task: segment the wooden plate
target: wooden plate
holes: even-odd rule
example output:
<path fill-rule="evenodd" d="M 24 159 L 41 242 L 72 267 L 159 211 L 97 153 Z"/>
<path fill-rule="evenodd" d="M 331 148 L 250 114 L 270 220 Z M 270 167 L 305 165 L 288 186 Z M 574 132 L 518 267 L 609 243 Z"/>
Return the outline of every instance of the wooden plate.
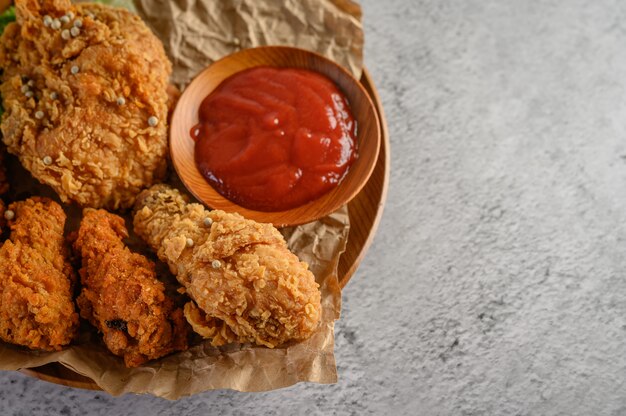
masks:
<path fill-rule="evenodd" d="M 344 288 L 358 267 L 372 241 L 380 220 L 387 194 L 389 175 L 389 136 L 385 117 L 380 99 L 368 72 L 365 70 L 360 81 L 368 92 L 377 109 L 379 117 L 381 130 L 381 146 L 375 168 L 368 182 L 358 195 L 349 203 L 350 229 L 346 251 L 340 259 L 338 270 L 340 285 Z M 71 387 L 93 390 L 101 390 L 91 379 L 75 373 L 57 362 L 39 367 L 19 370 L 23 373 L 36 378 L 53 383 Z"/>

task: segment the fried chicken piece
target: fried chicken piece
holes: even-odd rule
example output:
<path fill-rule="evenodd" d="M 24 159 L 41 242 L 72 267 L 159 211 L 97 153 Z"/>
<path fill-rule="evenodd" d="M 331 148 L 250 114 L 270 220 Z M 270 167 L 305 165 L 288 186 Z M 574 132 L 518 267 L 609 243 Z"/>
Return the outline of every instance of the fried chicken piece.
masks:
<path fill-rule="evenodd" d="M 131 206 L 140 190 L 160 180 L 166 173 L 168 96 L 167 89 L 171 66 L 159 41 L 139 17 L 125 10 L 97 4 L 71 4 L 69 0 L 15 0 L 17 21 L 7 26 L 0 40 L 0 67 L 5 70 L 1 77 L 0 92 L 5 110 L 1 128 L 9 152 L 18 156 L 21 163 L 39 181 L 52 187 L 64 202 L 75 201 L 82 206 L 117 209 Z M 72 12 L 74 17 L 66 23 L 63 17 Z"/>
<path fill-rule="evenodd" d="M 136 367 L 149 360 L 158 358 L 173 352 L 187 349 L 187 326 L 181 308 L 175 308 L 172 300 L 165 295 L 164 285 L 156 277 L 155 264 L 139 254 L 131 252 L 122 241 L 128 234 L 122 218 L 102 210 L 85 209 L 75 244 L 76 251 L 82 256 L 82 267 L 80 273 L 83 289 L 77 300 L 82 318 L 86 319 L 102 333 L 106 345 L 113 354 L 123 357 L 127 367 Z"/>
<path fill-rule="evenodd" d="M 25 201 L 11 204 L 8 211 L 12 212 L 8 222 L 11 230 L 11 237 L 0 248 L 0 325 L 0 338 L 6 342 L 22 345 L 32 349 L 52 351 L 61 349 L 72 341 L 77 334 L 78 318 L 72 298 L 73 271 L 68 260 L 68 251 L 63 234 L 66 217 L 61 207 L 56 203 L 46 198 L 33 197 Z"/>
<path fill-rule="evenodd" d="M 233 342 L 244 343 L 249 342 L 273 348 L 292 340 L 296 341 L 308 338 L 317 328 L 321 313 L 319 287 L 308 267 L 289 251 L 282 235 L 270 224 L 260 224 L 237 215 L 216 210 L 208 212 L 201 204 L 187 204 L 179 192 L 164 185 L 156 185 L 140 194 L 135 206 L 134 231 L 155 250 L 162 261 L 166 262 L 193 301 L 185 305 L 185 316 L 197 333 L 211 340 L 212 345 L 218 346 Z"/>

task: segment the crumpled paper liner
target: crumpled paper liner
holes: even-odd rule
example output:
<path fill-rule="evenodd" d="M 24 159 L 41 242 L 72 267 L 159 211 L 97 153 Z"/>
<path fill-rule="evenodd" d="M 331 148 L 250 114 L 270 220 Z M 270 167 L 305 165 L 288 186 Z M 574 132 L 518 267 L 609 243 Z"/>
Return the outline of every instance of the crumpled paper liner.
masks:
<path fill-rule="evenodd" d="M 179 87 L 186 84 L 211 62 L 243 48 L 272 45 L 294 46 L 320 53 L 346 67 L 357 79 L 361 78 L 364 40 L 361 22 L 361 11 L 358 5 L 348 0 L 300 0 L 296 1 L 248 0 L 192 1 L 184 0 L 134 0 L 135 7 L 144 20 L 161 38 L 174 67 L 172 80 Z"/>
<path fill-rule="evenodd" d="M 349 225 L 347 206 L 329 216 L 315 222 L 282 230 L 291 250 L 308 263 L 320 286 L 323 311 L 320 326 L 309 340 L 284 347 L 273 349 L 248 345 L 230 345 L 220 348 L 211 347 L 208 342 L 192 346 L 188 351 L 176 353 L 134 369 L 125 368 L 122 360 L 106 350 L 99 335 L 86 322 L 82 323 L 79 340 L 64 351 L 52 353 L 35 352 L 0 342 L 0 370 L 16 370 L 57 362 L 89 378 L 110 394 L 147 393 L 168 399 L 175 399 L 211 389 L 232 389 L 242 391 L 263 391 L 285 387 L 301 381 L 324 383 L 336 383 L 337 377 L 334 355 L 334 322 L 340 316 L 341 296 L 337 273 L 339 259 L 346 247 Z M 305 0 L 301 2 L 262 0 L 185 1 L 135 0 L 137 9 L 164 42 L 174 64 L 174 81 L 181 87 L 209 63 L 241 48 L 276 44 L 293 45 L 319 52 L 344 65 L 359 79 L 361 73 L 363 36 L 360 20 L 360 7 L 348 0 Z M 48 196 L 58 200 L 50 188 L 40 185 L 21 167 L 15 158 L 9 157 L 9 179 L 13 187 L 6 201 L 20 200 L 32 195 Z M 68 217 L 67 232 L 77 228 L 82 211 L 74 206 L 64 206 Z M 136 241 L 130 240 L 131 247 L 141 250 Z M 174 174 L 170 182 L 180 184 Z M 165 280 L 172 280 L 171 276 L 160 275 Z"/>

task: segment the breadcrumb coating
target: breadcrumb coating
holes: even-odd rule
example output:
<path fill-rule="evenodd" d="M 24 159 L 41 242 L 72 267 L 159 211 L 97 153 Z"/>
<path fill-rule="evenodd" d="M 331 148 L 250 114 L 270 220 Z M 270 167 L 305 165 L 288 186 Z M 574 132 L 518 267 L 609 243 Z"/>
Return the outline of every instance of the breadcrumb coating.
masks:
<path fill-rule="evenodd" d="M 104 210 L 86 209 L 74 245 L 82 260 L 82 267 L 80 271 L 82 291 L 77 301 L 82 317 L 86 319 L 102 333 L 106 345 L 113 354 L 123 357 L 127 367 L 136 367 L 149 360 L 159 358 L 172 352 L 187 349 L 187 324 L 180 308 L 175 308 L 172 300 L 165 295 L 164 285 L 156 278 L 155 265 L 142 255 L 131 252 L 122 242 L 128 235 L 123 219 Z"/>
<path fill-rule="evenodd" d="M 0 248 L 0 329 L 0 337 L 3 341 L 28 347 L 32 349 L 49 351 L 60 350 L 76 337 L 78 325 L 78 318 L 72 297 L 72 289 L 74 274 L 68 259 L 68 251 L 63 234 L 66 217 L 61 207 L 56 203 L 46 198 L 33 197 L 25 201 L 11 204 L 8 208 L 14 213 L 13 219 L 8 222 L 11 232 L 10 238 Z"/>
<path fill-rule="evenodd" d="M 21 163 L 39 181 L 52 187 L 64 202 L 74 201 L 85 207 L 123 208 L 132 206 L 136 195 L 144 188 L 161 179 L 166 172 L 168 98 L 167 88 L 171 67 L 160 42 L 139 17 L 125 10 L 97 4 L 73 4 L 68 0 L 15 0 L 17 21 L 7 26 L 0 40 L 0 66 L 4 71 L 0 79 L 0 92 L 5 110 L 0 127 L 9 152 L 18 156 Z M 59 19 L 71 12 L 72 19 Z M 157 123 L 149 123 L 152 117 Z"/>
<path fill-rule="evenodd" d="M 308 267 L 289 251 L 282 235 L 270 224 L 262 224 L 222 211 L 207 211 L 201 204 L 187 204 L 178 191 L 163 185 L 156 185 L 140 194 L 135 206 L 134 229 L 157 253 L 160 259 L 168 264 L 192 300 L 185 307 L 185 316 L 196 332 L 211 340 L 212 345 L 218 346 L 233 342 L 258 344 L 273 348 L 288 342 L 306 339 L 316 330 L 321 314 L 319 287 Z"/>

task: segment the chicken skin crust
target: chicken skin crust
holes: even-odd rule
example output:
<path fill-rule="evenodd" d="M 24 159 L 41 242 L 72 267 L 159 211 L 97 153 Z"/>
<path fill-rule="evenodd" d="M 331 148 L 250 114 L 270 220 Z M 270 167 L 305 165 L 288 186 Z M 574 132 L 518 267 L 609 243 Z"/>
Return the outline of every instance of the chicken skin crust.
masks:
<path fill-rule="evenodd" d="M 71 4 L 69 0 L 15 0 L 17 21 L 7 26 L 0 40 L 0 67 L 4 71 L 0 77 L 0 93 L 5 111 L 1 127 L 4 142 L 10 153 L 17 155 L 23 166 L 41 183 L 51 186 L 64 202 L 74 201 L 84 207 L 117 209 L 130 207 L 141 190 L 162 179 L 166 172 L 168 95 L 167 88 L 171 65 L 160 42 L 139 17 L 125 10 L 97 4 Z"/>
<path fill-rule="evenodd" d="M 0 339 L 6 342 L 25 346 L 31 349 L 51 351 L 60 350 L 71 342 L 77 334 L 78 318 L 72 297 L 72 289 L 74 278 L 73 270 L 68 260 L 68 251 L 63 234 L 66 217 L 61 207 L 56 203 L 46 198 L 33 197 L 27 200 L 9 205 L 8 209 L 12 214 L 8 222 L 11 232 L 10 238 L 0 248 Z"/>
<path fill-rule="evenodd" d="M 270 224 L 260 224 L 236 214 L 229 214 L 222 211 L 207 211 L 201 204 L 188 204 L 178 191 L 163 185 L 156 185 L 140 194 L 135 206 L 134 231 L 154 249 L 161 260 L 167 263 L 192 300 L 185 305 L 185 315 L 195 332 L 210 340 L 214 347 L 230 343 L 252 343 L 273 348 L 290 341 L 299 341 L 308 338 L 317 328 L 321 314 L 319 287 L 307 265 L 290 252 L 281 234 Z"/>
<path fill-rule="evenodd" d="M 82 291 L 77 300 L 82 318 L 86 319 L 102 333 L 106 345 L 113 354 L 124 357 L 126 367 L 136 367 L 150 360 L 158 358 L 173 352 L 187 349 L 187 326 L 181 308 L 175 309 L 173 301 L 164 294 L 165 287 L 156 277 L 155 264 L 139 254 L 131 252 L 122 242 L 128 235 L 122 218 L 102 210 L 85 209 L 74 247 L 82 258 L 82 267 L 80 272 Z"/>

